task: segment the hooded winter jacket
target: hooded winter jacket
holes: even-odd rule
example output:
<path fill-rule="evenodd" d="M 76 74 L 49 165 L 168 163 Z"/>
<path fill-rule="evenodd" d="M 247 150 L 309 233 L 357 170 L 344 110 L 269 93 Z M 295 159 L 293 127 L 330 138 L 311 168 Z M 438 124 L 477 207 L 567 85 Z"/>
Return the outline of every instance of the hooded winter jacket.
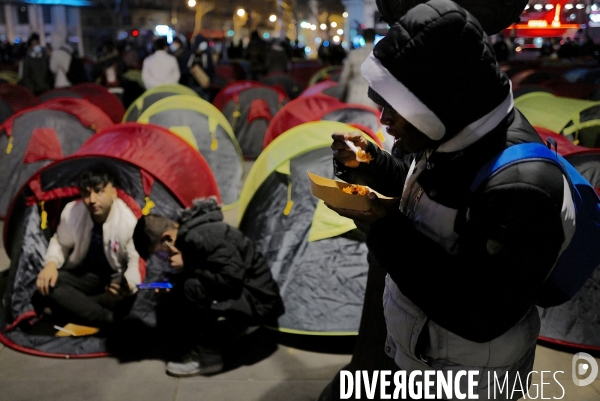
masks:
<path fill-rule="evenodd" d="M 186 283 L 185 294 L 199 304 L 208 306 L 215 311 L 232 312 L 247 320 L 249 324 L 259 324 L 270 323 L 283 314 L 284 308 L 277 283 L 273 280 L 270 270 L 260 253 L 256 251 L 251 240 L 238 230 L 223 222 L 223 214 L 214 199 L 195 201 L 193 208 L 185 210 L 181 216 L 176 245 L 183 258 Z"/>
<path fill-rule="evenodd" d="M 407 91 L 386 91 L 394 82 L 381 80 L 383 91 L 372 85 L 373 68 L 362 71 L 375 94 L 386 108 L 392 104 L 401 116 L 405 111 L 402 106 L 413 102 L 416 94 L 441 121 L 432 131 L 436 135 L 443 134 L 436 147 L 417 154 L 406 155 L 398 141 L 393 148 L 393 156 L 370 145 L 368 150 L 374 157 L 372 162 L 350 170 L 335 160 L 336 175 L 349 182 L 367 185 L 386 195 L 401 197 L 400 208 L 371 226 L 367 238 L 370 253 L 388 272 L 384 297 L 384 311 L 388 332 L 385 351 L 404 370 L 444 370 L 479 369 L 482 379 L 476 392 L 486 400 L 485 371 L 510 372 L 511 381 L 517 372 L 526 376 L 532 367 L 539 322 L 535 301 L 543 282 L 553 266 L 564 244 L 568 243 L 574 227 L 574 209 L 568 185 L 557 167 L 545 162 L 535 161 L 516 164 L 499 172 L 472 194 L 470 186 L 482 166 L 507 147 L 519 143 L 540 141 L 539 136 L 518 110 L 512 108 L 512 94 L 497 96 L 508 79 L 498 68 L 485 36 L 475 19 L 456 4 L 445 0 L 433 0 L 410 11 L 375 48 L 373 55 L 390 71 L 390 76 L 409 77 L 411 71 L 417 73 L 434 68 L 413 69 L 419 62 L 414 59 L 429 50 L 423 46 L 437 41 L 435 36 L 462 23 L 472 49 L 482 49 L 481 57 L 467 62 L 478 63 L 487 76 L 468 85 L 468 78 L 458 76 L 460 68 L 450 69 L 446 77 L 451 82 L 438 89 L 439 76 L 428 89 L 426 76 L 406 83 L 413 86 Z M 458 80 L 467 81 L 463 90 L 454 97 L 450 89 Z M 432 121 L 415 112 L 416 121 L 425 127 Z M 469 92 L 483 97 L 488 91 L 489 97 L 468 99 Z M 480 47 L 475 46 L 473 36 L 479 34 Z M 465 98 L 463 105 L 451 101 Z M 497 399 L 512 399 L 509 394 Z M 403 48 L 399 43 L 409 43 Z"/>

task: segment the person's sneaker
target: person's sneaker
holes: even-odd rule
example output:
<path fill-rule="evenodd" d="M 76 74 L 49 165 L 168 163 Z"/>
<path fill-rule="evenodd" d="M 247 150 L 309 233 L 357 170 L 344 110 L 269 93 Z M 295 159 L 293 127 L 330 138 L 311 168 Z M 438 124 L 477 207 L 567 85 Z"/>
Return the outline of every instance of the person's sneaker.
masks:
<path fill-rule="evenodd" d="M 223 370 L 223 360 L 221 355 L 217 353 L 211 353 L 201 352 L 199 354 L 195 352 L 193 357 L 185 358 L 183 362 L 167 362 L 166 369 L 167 374 L 177 377 L 187 377 L 199 375 L 207 375 L 217 373 Z"/>

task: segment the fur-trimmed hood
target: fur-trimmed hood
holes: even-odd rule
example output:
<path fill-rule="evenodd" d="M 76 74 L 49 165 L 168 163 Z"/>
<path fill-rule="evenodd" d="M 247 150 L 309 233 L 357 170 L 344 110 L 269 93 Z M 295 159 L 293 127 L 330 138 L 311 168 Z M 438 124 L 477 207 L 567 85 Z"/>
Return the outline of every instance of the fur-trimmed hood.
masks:
<path fill-rule="evenodd" d="M 180 211 L 178 220 L 180 224 L 179 235 L 184 236 L 189 231 L 202 224 L 221 221 L 223 220 L 223 214 L 220 206 L 219 206 L 215 197 L 208 197 L 210 198 L 195 199 L 192 207 Z"/>

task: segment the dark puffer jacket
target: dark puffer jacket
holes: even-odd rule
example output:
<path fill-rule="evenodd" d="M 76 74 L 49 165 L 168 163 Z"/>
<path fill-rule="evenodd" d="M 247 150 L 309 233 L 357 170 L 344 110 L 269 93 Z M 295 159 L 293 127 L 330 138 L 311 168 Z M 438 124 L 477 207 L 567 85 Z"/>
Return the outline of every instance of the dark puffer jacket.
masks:
<path fill-rule="evenodd" d="M 405 155 L 396 143 L 393 157 L 369 144 L 374 161 L 351 170 L 335 162 L 336 175 L 348 182 L 368 185 L 387 196 L 403 196 L 404 207 L 371 226 L 367 241 L 370 252 L 387 271 L 402 294 L 419 307 L 430 320 L 465 339 L 476 342 L 487 342 L 504 334 L 532 310 L 545 278 L 553 266 L 565 239 L 563 206 L 571 202 L 569 191 L 565 191 L 562 173 L 556 166 L 540 161 L 516 164 L 497 174 L 475 193 L 471 193 L 470 186 L 481 167 L 508 146 L 525 142 L 540 142 L 540 138 L 521 113 L 512 108 L 512 98 L 496 97 L 495 103 L 489 104 L 490 97 L 485 97 L 486 90 L 495 95 L 508 81 L 488 52 L 487 37 L 472 17 L 458 6 L 448 1 L 432 1 L 408 13 L 375 48 L 374 56 L 396 76 L 407 77 L 412 73 L 419 77 L 406 83 L 414 93 L 422 94 L 449 129 L 437 148 L 415 155 Z M 430 64 L 418 70 L 418 56 L 433 62 L 427 47 L 437 39 L 436 35 L 445 32 L 444 24 L 460 27 L 461 20 L 470 36 L 464 45 L 473 47 L 476 37 L 484 51 L 480 58 L 465 61 L 489 72 L 485 80 L 475 77 L 461 89 L 456 87 L 456 78 L 466 81 L 460 74 L 458 66 L 445 78 L 453 81 L 445 84 L 439 75 L 429 80 L 423 74 L 436 69 Z M 508 100 L 511 107 L 498 119 L 496 106 Z M 481 98 L 479 110 L 470 106 L 479 100 L 464 97 L 472 92 Z M 482 119 L 501 122 L 491 126 L 471 124 Z M 379 92 L 387 103 L 403 104 L 403 99 L 386 98 Z M 460 134 L 469 123 L 473 128 L 469 135 Z M 429 89 L 416 87 L 433 82 Z M 363 73 L 369 82 L 369 70 Z M 451 90 L 461 91 L 453 96 Z M 457 116 L 448 114 L 451 109 Z"/>
<path fill-rule="evenodd" d="M 238 314 L 252 324 L 271 323 L 284 313 L 284 308 L 277 283 L 273 280 L 270 270 L 260 253 L 256 251 L 252 242 L 238 230 L 223 222 L 223 214 L 214 199 L 195 201 L 194 207 L 185 211 L 181 217 L 176 245 L 183 257 L 186 295 L 199 304 L 210 305 L 212 310 Z"/>

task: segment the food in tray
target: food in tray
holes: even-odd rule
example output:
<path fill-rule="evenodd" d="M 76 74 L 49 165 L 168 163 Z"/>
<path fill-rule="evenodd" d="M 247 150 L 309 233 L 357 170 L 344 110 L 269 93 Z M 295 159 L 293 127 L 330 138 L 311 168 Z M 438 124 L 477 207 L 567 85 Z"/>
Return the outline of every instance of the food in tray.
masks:
<path fill-rule="evenodd" d="M 359 185 L 353 184 L 343 188 L 343 192 L 353 195 L 359 195 L 363 196 L 367 195 L 371 192 L 370 191 L 367 187 Z"/>

